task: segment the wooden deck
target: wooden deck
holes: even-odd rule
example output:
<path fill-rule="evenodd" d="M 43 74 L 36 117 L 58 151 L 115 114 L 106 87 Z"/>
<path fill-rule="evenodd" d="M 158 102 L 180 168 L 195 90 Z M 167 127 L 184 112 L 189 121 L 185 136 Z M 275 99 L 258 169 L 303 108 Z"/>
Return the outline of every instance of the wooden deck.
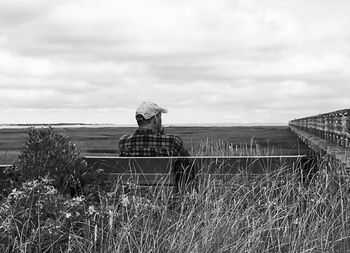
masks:
<path fill-rule="evenodd" d="M 317 152 L 325 154 L 336 159 L 341 164 L 347 168 L 350 168 L 350 110 L 348 109 L 316 115 L 314 116 L 297 119 L 290 121 L 289 126 L 290 128 L 308 147 Z"/>

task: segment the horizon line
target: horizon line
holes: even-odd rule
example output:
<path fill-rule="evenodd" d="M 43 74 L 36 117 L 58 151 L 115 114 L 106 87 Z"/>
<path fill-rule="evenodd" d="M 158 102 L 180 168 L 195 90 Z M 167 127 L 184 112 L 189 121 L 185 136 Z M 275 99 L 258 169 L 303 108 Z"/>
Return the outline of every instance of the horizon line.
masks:
<path fill-rule="evenodd" d="M 108 123 L 0 123 L 0 127 L 4 127 L 8 126 L 10 127 L 14 127 L 18 126 L 19 127 L 42 126 L 63 126 L 61 127 L 77 126 L 75 127 L 83 126 L 87 127 L 92 126 L 99 126 L 104 127 L 102 126 L 117 127 L 137 127 L 137 123 L 131 124 Z M 288 126 L 288 122 L 251 122 L 249 123 L 186 123 L 164 124 L 165 127 L 182 127 L 180 126 L 189 127 L 201 127 L 199 126 L 207 127 L 205 126 L 212 127 L 216 126 L 218 127 L 251 126 Z"/>

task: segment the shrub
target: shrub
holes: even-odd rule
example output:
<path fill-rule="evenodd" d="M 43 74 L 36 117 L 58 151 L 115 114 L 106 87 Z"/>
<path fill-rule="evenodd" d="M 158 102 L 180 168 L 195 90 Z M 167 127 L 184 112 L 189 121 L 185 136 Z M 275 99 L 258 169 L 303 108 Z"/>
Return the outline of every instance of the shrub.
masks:
<path fill-rule="evenodd" d="M 95 226 L 95 217 L 97 213 L 93 204 L 87 205 L 85 198 L 81 196 L 73 198 L 66 197 L 52 186 L 52 180 L 48 178 L 41 178 L 37 180 L 32 180 L 24 182 L 20 188 L 14 189 L 0 205 L 0 252 L 63 252 L 71 250 L 75 252 L 70 242 L 70 235 L 85 237 L 92 237 L 89 235 Z"/>
<path fill-rule="evenodd" d="M 75 145 L 70 142 L 69 137 L 56 133 L 52 127 L 38 129 L 31 126 L 28 130 L 25 142 L 19 155 L 17 160 L 14 163 L 6 172 L 14 184 L 17 188 L 21 183 L 31 179 L 37 179 L 41 177 L 49 177 L 53 179 L 52 183 L 54 187 L 63 193 L 69 193 L 72 195 L 77 195 L 81 190 L 83 185 L 90 181 L 90 184 L 98 176 L 95 172 L 88 168 L 86 163 L 83 158 L 79 156 L 79 153 Z"/>

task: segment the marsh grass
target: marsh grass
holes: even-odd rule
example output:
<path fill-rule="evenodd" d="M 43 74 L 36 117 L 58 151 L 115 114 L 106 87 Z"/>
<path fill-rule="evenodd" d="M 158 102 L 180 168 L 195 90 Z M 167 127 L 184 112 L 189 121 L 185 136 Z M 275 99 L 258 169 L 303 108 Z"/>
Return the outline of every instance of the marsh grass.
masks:
<path fill-rule="evenodd" d="M 208 155 L 215 156 L 248 156 L 271 155 L 280 155 L 283 153 L 277 151 L 274 146 L 270 146 L 268 142 L 264 147 L 260 145 L 251 137 L 250 143 L 240 144 L 235 144 L 226 140 L 218 139 L 213 139 L 207 138 L 206 140 L 202 140 L 197 143 L 191 145 L 190 153 L 199 156 L 204 156 Z"/>
<path fill-rule="evenodd" d="M 215 179 L 209 178 L 199 180 L 198 191 L 185 191 L 181 196 L 173 195 L 171 189 L 160 182 L 158 187 L 141 187 L 131 182 L 125 186 L 117 181 L 110 192 L 98 191 L 99 201 L 90 200 L 86 197 L 66 198 L 52 187 L 49 179 L 45 179 L 28 182 L 19 189 L 13 191 L 0 206 L 0 252 L 346 252 L 348 246 L 350 214 L 350 176 L 347 170 L 333 162 L 324 159 L 318 165 L 318 171 L 306 183 L 300 167 L 283 166 L 278 170 L 253 178 L 241 173 L 236 175 L 223 184 L 218 184 Z M 215 150 L 210 147 L 204 147 L 206 151 Z M 219 142 L 217 146 L 220 150 L 222 146 Z"/>

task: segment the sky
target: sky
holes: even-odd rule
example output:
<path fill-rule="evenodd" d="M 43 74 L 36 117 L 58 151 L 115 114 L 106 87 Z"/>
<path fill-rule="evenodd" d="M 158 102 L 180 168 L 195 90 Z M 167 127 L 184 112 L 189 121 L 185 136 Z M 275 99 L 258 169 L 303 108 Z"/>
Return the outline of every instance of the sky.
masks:
<path fill-rule="evenodd" d="M 135 109 L 144 101 L 152 101 L 169 110 L 168 114 L 163 115 L 163 123 L 168 124 L 202 124 L 263 125 L 286 124 L 293 119 L 348 108 L 350 100 L 350 1 L 346 0 L 133 0 L 97 0 L 30 0 L 0 0 L 0 123 L 61 123 L 65 122 L 135 124 Z"/>

